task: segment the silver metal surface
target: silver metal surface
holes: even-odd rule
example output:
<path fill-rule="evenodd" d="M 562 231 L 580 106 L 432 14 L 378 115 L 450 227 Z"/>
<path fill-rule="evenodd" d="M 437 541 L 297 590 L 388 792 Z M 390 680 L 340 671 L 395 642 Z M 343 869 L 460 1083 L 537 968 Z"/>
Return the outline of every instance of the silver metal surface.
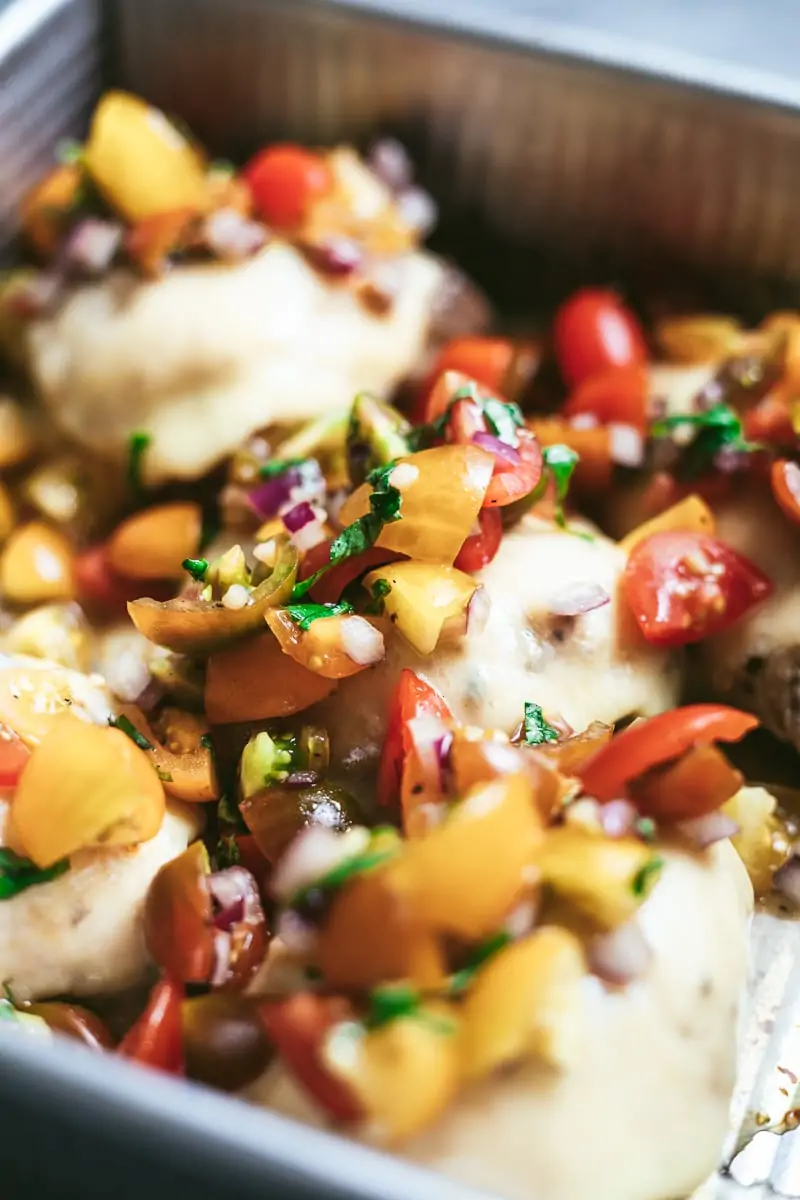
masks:
<path fill-rule="evenodd" d="M 705 43 L 691 51 L 674 31 L 658 46 L 637 35 L 635 22 L 649 6 L 635 5 L 624 22 L 620 3 L 594 3 L 577 22 L 580 5 L 506 2 L 491 6 L 473 1 L 439 16 L 433 0 L 304 3 L 298 0 L 119 0 L 18 0 L 0 14 L 0 247 L 13 237 L 17 199 L 46 165 L 58 139 L 80 132 L 101 84 L 105 6 L 111 10 L 113 46 L 107 77 L 181 116 L 215 152 L 237 157 L 276 134 L 312 142 L 359 141 L 387 128 L 407 139 L 447 218 L 478 227 L 508 244 L 549 246 L 575 265 L 597 248 L 629 261 L 657 254 L 753 279 L 800 279 L 800 90 L 787 70 L 771 75 L 762 59 L 748 70 L 722 58 L 711 17 L 743 25 L 743 4 L 690 5 L 706 11 Z M 43 1110 L 69 1096 L 75 1108 L 75 1138 L 88 1114 L 101 1123 L 106 1095 L 109 1121 L 128 1112 L 129 1150 L 151 1122 L 175 1154 L 194 1154 L 211 1173 L 227 1153 L 243 1198 L 269 1177 L 278 1195 L 383 1197 L 465 1194 L 402 1166 L 396 1176 L 385 1159 L 238 1107 L 234 1130 L 227 1101 L 160 1080 L 144 1081 L 117 1063 L 87 1063 L 70 1048 L 56 1047 L 39 1061 L 40 1048 L 0 1042 L 0 1081 L 40 1091 Z M 694 1200 L 765 1200 L 769 1196 L 800 1197 L 800 1133 L 784 1132 L 800 1072 L 800 924 L 762 912 L 755 918 L 753 984 L 743 1018 L 743 1052 L 728 1144 L 729 1178 L 709 1180 Z M 658 72 L 660 79 L 606 69 L 610 62 Z M 417 23 L 380 20 L 404 9 Z M 747 95 L 774 101 L 754 105 Z"/>

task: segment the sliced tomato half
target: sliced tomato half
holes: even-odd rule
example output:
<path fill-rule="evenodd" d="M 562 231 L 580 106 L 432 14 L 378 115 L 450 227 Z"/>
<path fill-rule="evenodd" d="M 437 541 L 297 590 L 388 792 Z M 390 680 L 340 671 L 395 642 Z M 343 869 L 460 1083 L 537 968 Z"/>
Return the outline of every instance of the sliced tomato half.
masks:
<path fill-rule="evenodd" d="M 397 811 L 400 798 L 402 777 L 406 758 L 413 748 L 413 739 L 409 722 L 429 716 L 452 722 L 452 714 L 446 701 L 436 689 L 407 667 L 402 672 L 390 703 L 389 719 L 380 761 L 378 779 L 378 800 L 382 807 Z"/>

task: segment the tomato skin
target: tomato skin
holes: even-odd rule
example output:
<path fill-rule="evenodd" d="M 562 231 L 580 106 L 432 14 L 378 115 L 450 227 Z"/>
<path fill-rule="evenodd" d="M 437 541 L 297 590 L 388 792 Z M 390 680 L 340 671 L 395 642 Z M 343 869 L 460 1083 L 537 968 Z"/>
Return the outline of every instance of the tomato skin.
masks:
<path fill-rule="evenodd" d="M 140 580 L 126 579 L 113 570 L 108 561 L 105 544 L 101 543 L 85 550 L 76 556 L 75 573 L 78 600 L 87 608 L 111 613 L 125 612 L 127 603 L 140 597 L 144 591 L 155 599 L 166 600 L 174 593 L 174 585 L 157 581 L 147 581 L 146 585 Z"/>
<path fill-rule="evenodd" d="M 505 507 L 528 495 L 535 489 L 541 478 L 543 469 L 543 456 L 541 447 L 535 437 L 526 431 L 520 431 L 518 444 L 516 448 L 520 458 L 519 465 L 510 464 L 498 456 L 493 475 L 486 492 L 483 503 L 483 508 Z"/>
<path fill-rule="evenodd" d="M 663 531 L 642 539 L 631 551 L 622 579 L 623 593 L 644 637 L 651 643 L 666 647 L 685 645 L 727 629 L 757 603 L 767 598 L 772 590 L 772 583 L 754 564 L 723 543 L 708 535 L 684 531 Z"/>
<path fill-rule="evenodd" d="M 787 517 L 795 523 L 800 523 L 800 465 L 794 461 L 786 460 L 777 460 L 771 466 L 771 484 L 773 493 L 778 504 Z"/>
<path fill-rule="evenodd" d="M 743 783 L 743 777 L 713 744 L 695 745 L 675 762 L 652 770 L 628 785 L 629 796 L 640 812 L 662 822 L 672 822 L 688 820 L 703 816 L 719 808 L 738 792 Z"/>
<path fill-rule="evenodd" d="M 0 788 L 11 788 L 16 786 L 24 768 L 31 756 L 31 751 L 13 731 L 4 726 L 0 726 Z"/>
<path fill-rule="evenodd" d="M 784 397 L 774 393 L 767 396 L 743 415 L 743 430 L 746 438 L 751 441 L 764 443 L 773 446 L 794 446 L 797 436 L 793 427 L 789 407 Z"/>
<path fill-rule="evenodd" d="M 142 1064 L 162 1070 L 170 1074 L 181 1075 L 185 1074 L 182 1034 L 182 1014 L 183 986 L 178 982 L 164 977 L 152 989 L 146 1008 L 138 1020 L 127 1033 L 117 1048 L 117 1053 Z"/>
<path fill-rule="evenodd" d="M 570 386 L 575 387 L 591 376 L 613 367 L 628 367 L 647 364 L 647 350 L 644 335 L 636 316 L 623 304 L 615 293 L 604 289 L 587 288 L 578 291 L 562 304 L 556 313 L 553 326 L 553 338 L 556 357 L 563 377 Z"/>
<path fill-rule="evenodd" d="M 419 717 L 433 716 L 445 721 L 452 721 L 452 714 L 448 705 L 439 692 L 409 668 L 404 668 L 390 702 L 389 719 L 380 761 L 377 788 L 378 802 L 382 807 L 396 810 L 399 802 L 403 769 L 406 758 L 412 748 L 412 741 L 408 727 L 408 722 Z"/>
<path fill-rule="evenodd" d="M 600 424 L 619 423 L 631 425 L 643 432 L 647 429 L 647 372 L 642 364 L 636 363 L 629 366 L 616 366 L 585 378 L 569 395 L 562 409 L 564 415 L 570 419 L 587 414 L 594 415 Z"/>
<path fill-rule="evenodd" d="M 479 532 L 471 535 L 466 539 L 454 563 L 455 567 L 468 573 L 473 573 L 481 569 L 493 560 L 501 544 L 503 529 L 501 516 L 497 508 L 483 508 L 478 516 Z"/>
<path fill-rule="evenodd" d="M 261 1007 L 261 1016 L 268 1033 L 288 1069 L 317 1102 L 338 1121 L 349 1122 L 357 1120 L 363 1115 L 361 1106 L 351 1090 L 326 1069 L 319 1054 L 328 1031 L 337 1024 L 352 1018 L 349 1004 L 342 998 L 311 993 L 297 993 L 286 999 L 266 1004 Z"/>
<path fill-rule="evenodd" d="M 695 746 L 718 741 L 727 742 L 738 741 L 760 724 L 755 716 L 728 706 L 711 704 L 698 704 L 675 709 L 632 725 L 608 742 L 586 762 L 580 765 L 576 773 L 582 781 L 585 792 L 603 803 L 623 796 L 627 784 L 658 765 L 679 757 Z"/>
<path fill-rule="evenodd" d="M 515 354 L 515 345 L 508 338 L 465 336 L 452 339 L 441 350 L 431 370 L 420 388 L 414 407 L 412 419 L 417 423 L 427 423 L 445 411 L 446 403 L 436 411 L 431 407 L 438 382 L 446 371 L 455 371 L 495 392 L 501 392 Z"/>
<path fill-rule="evenodd" d="M 374 546 L 361 553 L 344 560 L 325 573 L 309 592 L 309 598 L 318 603 L 334 603 L 339 600 L 345 588 L 359 577 L 370 570 L 405 557 L 383 548 Z M 307 579 L 329 561 L 330 548 L 333 538 L 313 548 L 304 556 L 300 571 L 300 579 Z"/>
<path fill-rule="evenodd" d="M 243 175 L 251 190 L 255 207 L 261 217 L 269 224 L 278 229 L 292 229 L 302 224 L 314 202 L 333 189 L 333 179 L 330 169 L 322 156 L 294 144 L 276 144 L 263 149 L 246 164 Z"/>

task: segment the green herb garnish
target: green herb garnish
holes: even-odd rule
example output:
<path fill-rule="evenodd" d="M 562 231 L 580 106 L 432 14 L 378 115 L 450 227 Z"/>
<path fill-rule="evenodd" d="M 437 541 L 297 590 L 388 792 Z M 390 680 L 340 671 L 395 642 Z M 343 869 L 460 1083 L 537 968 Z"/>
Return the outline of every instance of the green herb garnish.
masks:
<path fill-rule="evenodd" d="M 716 456 L 723 450 L 749 454 L 763 449 L 761 444 L 747 441 L 744 437 L 741 419 L 734 409 L 723 403 L 719 403 L 703 412 L 670 415 L 656 422 L 651 427 L 651 436 L 658 438 L 668 436 L 676 429 L 695 429 L 695 435 L 690 443 L 683 448 L 676 473 L 682 479 L 693 479 L 704 474 L 713 467 Z"/>
<path fill-rule="evenodd" d="M 383 613 L 385 605 L 384 602 L 385 598 L 392 590 L 391 584 L 385 579 L 377 579 L 370 589 L 371 601 L 365 605 L 364 611 L 368 614 L 375 615 L 379 615 Z"/>
<path fill-rule="evenodd" d="M 491 433 L 504 442 L 515 447 L 518 441 L 516 430 L 524 425 L 524 418 L 521 410 L 517 404 L 512 402 L 506 402 L 490 397 L 479 402 L 482 408 L 483 414 Z"/>
<path fill-rule="evenodd" d="M 636 873 L 631 883 L 631 888 L 635 896 L 642 898 L 646 897 L 654 885 L 664 866 L 664 860 L 658 855 L 653 855 Z"/>
<path fill-rule="evenodd" d="M 555 495 L 556 523 L 562 528 L 566 528 L 566 520 L 564 514 L 564 502 L 566 498 L 573 473 L 579 461 L 579 456 L 576 451 L 563 444 L 557 444 L 543 448 L 543 461 L 554 483 Z"/>
<path fill-rule="evenodd" d="M 511 935 L 502 929 L 474 947 L 465 966 L 451 976 L 450 981 L 450 992 L 457 996 L 466 991 L 473 981 L 479 970 L 487 961 L 512 941 Z"/>
<path fill-rule="evenodd" d="M 385 984 L 373 989 L 369 996 L 369 1010 L 365 1019 L 366 1029 L 376 1029 L 397 1019 L 415 1015 L 421 1004 L 421 997 L 417 989 L 406 983 Z"/>
<path fill-rule="evenodd" d="M 304 603 L 298 604 L 290 604 L 286 606 L 286 610 L 292 619 L 302 631 L 307 631 L 314 621 L 328 617 L 340 615 L 348 615 L 354 612 L 354 606 L 346 600 L 341 600 L 337 603 L 327 604 Z"/>
<path fill-rule="evenodd" d="M 639 817 L 634 824 L 634 833 L 645 842 L 651 843 L 655 840 L 656 832 L 656 823 L 651 817 Z"/>
<path fill-rule="evenodd" d="M 291 734 L 271 736 L 268 731 L 262 731 L 249 739 L 242 752 L 239 767 L 240 788 L 243 798 L 248 799 L 264 788 L 284 781 L 296 766 L 297 750 L 296 738 Z"/>
<path fill-rule="evenodd" d="M 275 458 L 264 464 L 259 468 L 259 474 L 262 479 L 272 479 L 284 473 L 291 468 L 302 466 L 307 460 L 299 457 L 294 457 L 290 458 Z"/>
<path fill-rule="evenodd" d="M 545 720 L 541 706 L 531 702 L 525 702 L 524 707 L 523 732 L 523 740 L 526 745 L 536 746 L 548 743 L 556 743 L 559 739 L 559 732 Z"/>
<path fill-rule="evenodd" d="M 458 389 L 452 396 L 444 413 L 427 424 L 413 428 L 406 434 L 411 450 L 417 450 L 427 448 L 443 437 L 451 419 L 452 411 L 455 404 L 464 399 L 470 400 L 480 408 L 490 432 L 495 436 L 516 449 L 518 441 L 516 430 L 524 424 L 523 415 L 518 405 L 512 402 L 502 401 L 494 397 L 481 397 L 476 384 L 470 383 Z"/>
<path fill-rule="evenodd" d="M 139 732 L 129 718 L 123 715 L 109 718 L 109 725 L 120 730 L 124 733 L 141 749 L 147 751 L 153 750 L 155 747 L 146 737 Z"/>
<path fill-rule="evenodd" d="M 159 779 L 163 782 L 173 782 L 173 777 L 171 773 L 162 769 L 156 765 L 156 772 Z"/>
<path fill-rule="evenodd" d="M 153 440 L 149 433 L 142 431 L 135 431 L 130 435 L 128 447 L 128 456 L 127 475 L 129 486 L 136 497 L 140 497 L 145 490 L 142 480 L 142 474 L 143 456 Z"/>
<path fill-rule="evenodd" d="M 194 559 L 188 558 L 182 561 L 182 568 L 197 582 L 204 583 L 208 569 L 208 561 L 203 558 Z"/>
<path fill-rule="evenodd" d="M 30 860 L 18 855 L 8 848 L 0 848 L 0 900 L 9 899 L 30 887 L 56 879 L 68 870 L 69 864 L 67 858 L 47 868 L 39 868 Z"/>
<path fill-rule="evenodd" d="M 346 859 L 321 877 L 300 890 L 290 901 L 290 908 L 302 908 L 308 896 L 321 892 L 330 894 L 337 891 L 354 877 L 371 870 L 388 861 L 397 854 L 399 845 L 394 828 L 377 826 L 373 829 L 370 841 L 363 851 Z M 381 846 L 382 836 L 387 833 L 394 834 L 392 844 Z M 379 849 L 374 845 L 377 838 L 379 842 Z"/>

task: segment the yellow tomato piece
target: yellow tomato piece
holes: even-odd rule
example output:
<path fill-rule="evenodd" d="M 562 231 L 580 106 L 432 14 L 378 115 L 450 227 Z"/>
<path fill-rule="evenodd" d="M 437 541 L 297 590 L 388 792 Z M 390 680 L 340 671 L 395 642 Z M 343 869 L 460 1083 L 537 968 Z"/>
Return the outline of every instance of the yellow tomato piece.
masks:
<path fill-rule="evenodd" d="M 159 719 L 160 738 L 151 727 L 141 711 L 134 706 L 122 705 L 119 710 L 152 745 L 152 750 L 145 752 L 162 783 L 167 794 L 188 803 L 203 803 L 219 800 L 220 792 L 212 750 L 208 741 L 209 726 L 200 716 L 175 708 L 164 708 Z"/>
<path fill-rule="evenodd" d="M 135 222 L 160 214 L 186 208 L 202 211 L 207 202 L 206 176 L 202 159 L 198 152 L 163 114 L 138 97 L 119 91 L 110 91 L 102 98 L 94 113 L 89 138 L 84 150 L 84 163 L 95 184 L 125 219 Z"/>
<path fill-rule="evenodd" d="M 403 889 L 416 916 L 428 927 L 467 938 L 479 938 L 493 931 L 519 898 L 536 880 L 535 860 L 544 829 L 527 776 L 515 775 L 474 786 L 434 830 L 407 843 L 400 861 L 391 867 L 396 886 Z"/>
<path fill-rule="evenodd" d="M 21 844 L 37 866 L 45 868 L 85 848 L 132 845 L 151 839 L 160 829 L 165 813 L 164 789 L 144 752 L 125 734 L 113 728 L 90 724 L 68 714 L 59 718 L 34 751 L 21 776 L 11 807 L 11 827 L 15 842 Z"/>
<path fill-rule="evenodd" d="M 465 632 L 467 607 L 478 586 L 473 577 L 453 567 L 413 561 L 400 561 L 374 570 L 364 578 L 365 588 L 372 589 L 376 583 L 387 584 L 390 590 L 382 597 L 385 611 L 397 630 L 420 655 L 427 655 L 433 652 L 443 635 L 450 629 L 456 637 Z"/>
<path fill-rule="evenodd" d="M 147 580 L 179 578 L 183 575 L 182 563 L 186 559 L 194 556 L 199 546 L 202 527 L 202 512 L 199 505 L 187 502 L 160 505 L 132 515 L 122 522 L 110 536 L 106 548 L 107 560 L 112 569 L 127 578 Z"/>
<path fill-rule="evenodd" d="M 587 971 L 584 953 L 580 941 L 568 930 L 555 926 L 544 926 L 525 938 L 503 949 L 480 970 L 465 1000 L 462 1011 L 463 1027 L 461 1043 L 462 1062 L 468 1078 L 478 1078 L 525 1056 L 536 1055 L 558 1069 L 569 1066 L 580 1052 L 584 1027 L 582 1019 L 582 981 Z"/>
<path fill-rule="evenodd" d="M 337 681 L 309 671 L 284 653 L 271 632 L 241 642 L 210 657 L 207 666 L 205 693 L 206 713 L 212 724 L 223 724 L 293 715 L 323 699 L 335 689 Z"/>
<path fill-rule="evenodd" d="M 11 604 L 32 605 L 54 600 L 72 598 L 75 590 L 74 565 L 74 552 L 68 540 L 58 531 L 41 522 L 32 521 L 12 533 L 0 557 L 0 591 Z"/>
<path fill-rule="evenodd" d="M 548 884 L 561 896 L 604 928 L 615 928 L 633 916 L 657 878 L 655 867 L 659 858 L 652 847 L 632 837 L 611 838 L 584 828 L 564 826 L 548 830 L 536 858 L 544 884 Z"/>
<path fill-rule="evenodd" d="M 275 608 L 265 612 L 265 619 L 284 653 L 305 668 L 326 678 L 336 680 L 356 674 L 384 657 L 385 651 L 383 636 L 374 623 L 359 615 L 343 614 L 315 619 L 305 631 L 295 622 L 286 609 Z M 354 648 L 361 661 L 351 656 Z"/>
<path fill-rule="evenodd" d="M 775 873 L 786 861 L 790 852 L 791 841 L 781 820 L 776 814 L 776 800 L 767 789 L 758 786 L 742 788 L 721 807 L 722 811 L 738 823 L 739 831 L 731 837 L 731 842 L 741 857 L 757 895 L 762 896 L 770 891 Z"/>
<path fill-rule="evenodd" d="M 55 254 L 64 230 L 67 216 L 77 197 L 81 182 L 81 167 L 75 163 L 64 163 L 53 168 L 21 201 L 21 220 L 24 236 L 33 250 L 42 258 L 49 258 Z"/>
<path fill-rule="evenodd" d="M 454 1098 L 459 1083 L 458 1018 L 453 1008 L 444 1004 L 428 1004 L 412 1016 L 398 1018 L 379 1028 L 359 1034 L 357 1026 L 346 1024 L 335 1028 L 324 1046 L 323 1055 L 326 1067 L 351 1087 L 362 1104 L 373 1135 L 384 1144 L 396 1144 L 431 1124 Z"/>
<path fill-rule="evenodd" d="M 384 525 L 376 545 L 424 562 L 452 565 L 466 539 L 473 531 L 493 470 L 493 457 L 478 447 L 468 444 L 441 446 L 419 452 L 401 460 L 389 476 L 389 485 L 397 487 L 401 494 L 400 519 Z M 368 512 L 372 487 L 365 483 L 347 499 L 340 512 L 340 523 L 347 525 Z"/>
<path fill-rule="evenodd" d="M 0 670 L 0 724 L 12 730 L 29 746 L 35 746 L 49 733 L 57 719 L 77 707 L 97 707 L 100 720 L 105 714 L 98 711 L 103 702 L 102 693 L 88 684 L 84 676 L 66 669 L 15 666 Z"/>
<path fill-rule="evenodd" d="M 636 527 L 619 543 L 622 550 L 629 554 L 638 543 L 656 533 L 678 531 L 696 532 L 713 535 L 716 527 L 714 514 L 705 502 L 697 495 L 693 494 L 686 497 L 660 514 Z"/>

